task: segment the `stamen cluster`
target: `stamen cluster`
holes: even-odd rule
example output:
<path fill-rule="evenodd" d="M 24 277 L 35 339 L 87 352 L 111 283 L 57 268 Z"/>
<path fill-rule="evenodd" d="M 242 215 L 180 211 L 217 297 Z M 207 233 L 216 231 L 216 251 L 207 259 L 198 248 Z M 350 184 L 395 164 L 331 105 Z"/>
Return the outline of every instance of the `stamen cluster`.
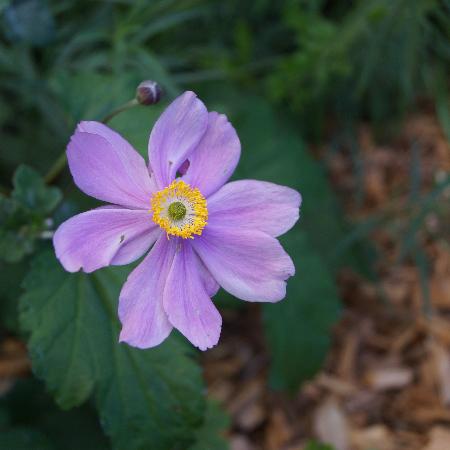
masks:
<path fill-rule="evenodd" d="M 153 195 L 151 201 L 151 210 L 153 214 L 153 221 L 166 231 L 167 235 L 171 235 L 193 239 L 195 235 L 201 235 L 203 229 L 207 223 L 208 216 L 207 203 L 205 198 L 201 193 L 198 188 L 191 188 L 190 185 L 181 180 L 175 180 L 169 186 Z"/>

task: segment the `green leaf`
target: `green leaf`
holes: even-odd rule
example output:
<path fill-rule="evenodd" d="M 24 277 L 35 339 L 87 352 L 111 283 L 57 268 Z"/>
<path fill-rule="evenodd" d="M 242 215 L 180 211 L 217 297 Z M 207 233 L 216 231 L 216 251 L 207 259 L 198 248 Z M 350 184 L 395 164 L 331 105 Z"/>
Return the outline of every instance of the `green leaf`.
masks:
<path fill-rule="evenodd" d="M 327 444 L 322 444 L 315 441 L 311 441 L 309 442 L 308 442 L 304 450 L 333 450 L 335 449 L 331 446 Z"/>
<path fill-rule="evenodd" d="M 107 450 L 111 448 L 109 441 L 101 430 L 97 415 L 92 406 L 87 404 L 69 411 L 62 411 L 45 390 L 45 385 L 32 378 L 18 380 L 12 389 L 0 399 L 0 413 L 4 410 L 7 414 L 6 421 L 0 421 L 0 435 L 5 430 L 14 430 L 18 427 L 30 427 L 44 434 L 56 449 L 75 450 Z"/>
<path fill-rule="evenodd" d="M 0 258 L 7 262 L 18 262 L 27 254 L 31 253 L 34 248 L 34 237 L 35 231 L 28 213 L 24 209 L 17 201 L 0 195 Z"/>
<path fill-rule="evenodd" d="M 47 187 L 42 178 L 34 169 L 21 164 L 15 172 L 13 181 L 14 189 L 10 198 L 0 195 L 0 258 L 7 262 L 18 262 L 26 255 L 31 253 L 34 249 L 36 240 L 49 228 L 46 220 L 51 212 L 61 200 L 61 192 L 56 187 Z"/>
<path fill-rule="evenodd" d="M 42 214 L 48 214 L 56 207 L 61 200 L 62 196 L 60 190 L 55 187 L 48 187 L 40 174 L 30 167 L 22 165 L 17 168 L 13 179 L 14 189 L 11 197 L 24 207 L 31 211 Z"/>
<path fill-rule="evenodd" d="M 200 369 L 188 353 L 187 347 L 174 336 L 158 347 L 144 351 L 118 343 L 119 325 L 116 310 L 120 289 L 125 279 L 125 271 L 121 268 L 107 269 L 88 275 L 82 273 L 70 274 L 65 272 L 50 252 L 45 252 L 34 261 L 24 283 L 25 293 L 21 299 L 21 325 L 30 335 L 28 346 L 35 373 L 46 382 L 48 388 L 61 407 L 68 408 L 78 405 L 93 397 L 105 432 L 111 437 L 114 449 L 144 450 L 149 448 L 153 450 L 184 449 L 195 440 L 195 430 L 202 422 L 204 406 Z"/>
<path fill-rule="evenodd" d="M 4 431 L 0 431 L 0 449 L 11 450 L 57 450 L 49 441 L 45 435 L 41 432 L 32 428 L 24 427 L 17 427 Z"/>
<path fill-rule="evenodd" d="M 220 408 L 219 404 L 213 401 L 208 401 L 204 422 L 202 426 L 196 433 L 196 443 L 188 449 L 191 450 L 226 450 L 230 448 L 227 441 L 223 436 L 225 431 L 229 426 L 230 422 L 228 415 Z"/>
<path fill-rule="evenodd" d="M 28 266 L 23 262 L 15 264 L 7 264 L 0 260 L 0 322 L 8 331 L 18 331 L 18 300 L 22 292 L 20 288 L 21 283 L 25 275 Z"/>
<path fill-rule="evenodd" d="M 311 246 L 305 233 L 299 230 L 290 232 L 282 242 L 293 258 L 296 269 L 296 275 L 288 281 L 286 299 L 276 304 L 264 304 L 263 311 L 265 329 L 272 358 L 270 377 L 271 384 L 278 389 L 295 390 L 299 384 L 313 376 L 321 367 L 330 345 L 330 334 L 331 328 L 339 318 L 340 304 L 334 280 L 320 256 Z"/>
<path fill-rule="evenodd" d="M 6 428 L 9 424 L 10 420 L 10 414 L 7 408 L 5 408 L 0 402 L 0 430 L 2 430 Z"/>

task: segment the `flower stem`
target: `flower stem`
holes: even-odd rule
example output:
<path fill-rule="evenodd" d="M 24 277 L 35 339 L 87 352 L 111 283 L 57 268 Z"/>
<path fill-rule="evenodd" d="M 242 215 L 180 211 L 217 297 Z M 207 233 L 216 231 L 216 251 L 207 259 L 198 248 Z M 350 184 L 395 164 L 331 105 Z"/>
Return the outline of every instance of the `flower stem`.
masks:
<path fill-rule="evenodd" d="M 135 97 L 117 108 L 113 110 L 108 114 L 100 121 L 105 124 L 106 124 L 113 118 L 117 115 L 139 104 L 138 100 Z"/>
<path fill-rule="evenodd" d="M 67 160 L 66 152 L 64 151 L 53 164 L 45 175 L 44 179 L 46 183 L 51 183 L 60 173 L 64 168 L 66 166 Z M 106 124 L 113 118 L 117 115 L 139 104 L 138 100 L 135 97 L 117 108 L 113 110 L 105 116 L 100 120 L 102 123 Z"/>

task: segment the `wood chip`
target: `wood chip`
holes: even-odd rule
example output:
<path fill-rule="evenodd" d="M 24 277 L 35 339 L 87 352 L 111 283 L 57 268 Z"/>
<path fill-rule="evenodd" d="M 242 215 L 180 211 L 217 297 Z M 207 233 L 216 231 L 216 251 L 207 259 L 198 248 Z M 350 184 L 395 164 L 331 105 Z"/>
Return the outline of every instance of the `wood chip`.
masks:
<path fill-rule="evenodd" d="M 429 442 L 427 446 L 422 450 L 446 450 L 450 448 L 450 428 L 438 426 L 432 428 L 429 437 Z"/>
<path fill-rule="evenodd" d="M 380 391 L 402 388 L 411 383 L 413 379 L 413 373 L 410 368 L 402 367 L 394 367 L 390 368 L 384 368 L 374 369 L 369 372 L 366 377 L 368 385 L 373 389 Z"/>
<path fill-rule="evenodd" d="M 243 435 L 239 435 L 235 434 L 237 435 L 232 435 L 230 438 L 230 450 L 256 450 L 249 439 L 245 436 Z"/>
<path fill-rule="evenodd" d="M 237 414 L 235 418 L 236 425 L 241 429 L 247 432 L 255 430 L 265 419 L 266 415 L 266 411 L 259 400 L 249 404 L 240 410 Z"/>
<path fill-rule="evenodd" d="M 316 384 L 321 387 L 326 389 L 332 393 L 341 396 L 349 396 L 356 393 L 358 387 L 346 381 L 328 374 L 323 373 L 318 376 L 316 380 Z"/>
<path fill-rule="evenodd" d="M 285 414 L 280 408 L 276 408 L 270 416 L 268 427 L 266 429 L 264 450 L 279 450 L 283 448 L 288 442 L 291 439 L 293 431 L 292 427 L 289 423 Z"/>
<path fill-rule="evenodd" d="M 443 344 L 450 347 L 450 320 L 440 316 L 435 315 L 425 322 L 429 332 L 439 341 Z"/>
<path fill-rule="evenodd" d="M 346 416 L 345 415 L 336 399 L 329 397 L 315 411 L 313 419 L 313 426 L 317 437 L 320 441 L 331 444 L 338 450 L 350 450 L 350 443 L 349 434 Z"/>
<path fill-rule="evenodd" d="M 337 368 L 337 372 L 340 377 L 351 381 L 354 377 L 356 356 L 359 344 L 359 340 L 357 336 L 352 333 L 345 337 L 339 360 L 339 367 Z"/>
<path fill-rule="evenodd" d="M 246 383 L 241 385 L 238 394 L 233 397 L 230 401 L 228 405 L 228 411 L 232 414 L 236 414 L 249 404 L 255 401 L 261 396 L 265 387 L 264 380 L 258 379 L 253 379 Z"/>
<path fill-rule="evenodd" d="M 364 450 L 373 448 L 379 450 L 396 450 L 393 435 L 385 425 L 377 424 L 379 425 L 373 425 L 367 428 L 360 430 L 352 430 L 351 437 L 352 445 L 355 450 Z"/>
<path fill-rule="evenodd" d="M 450 353 L 445 347 L 434 341 L 431 344 L 431 349 L 434 360 L 437 381 L 440 395 L 443 405 L 450 405 Z"/>

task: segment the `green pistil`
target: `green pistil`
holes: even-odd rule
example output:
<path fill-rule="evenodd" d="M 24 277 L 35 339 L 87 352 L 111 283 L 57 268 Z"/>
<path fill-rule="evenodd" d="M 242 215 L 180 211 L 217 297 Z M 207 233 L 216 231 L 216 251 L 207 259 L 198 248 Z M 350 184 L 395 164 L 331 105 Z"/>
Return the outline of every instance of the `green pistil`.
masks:
<path fill-rule="evenodd" d="M 181 220 L 185 217 L 186 213 L 186 207 L 180 202 L 175 202 L 171 204 L 170 203 L 168 210 L 168 214 L 171 220 L 177 221 Z"/>

